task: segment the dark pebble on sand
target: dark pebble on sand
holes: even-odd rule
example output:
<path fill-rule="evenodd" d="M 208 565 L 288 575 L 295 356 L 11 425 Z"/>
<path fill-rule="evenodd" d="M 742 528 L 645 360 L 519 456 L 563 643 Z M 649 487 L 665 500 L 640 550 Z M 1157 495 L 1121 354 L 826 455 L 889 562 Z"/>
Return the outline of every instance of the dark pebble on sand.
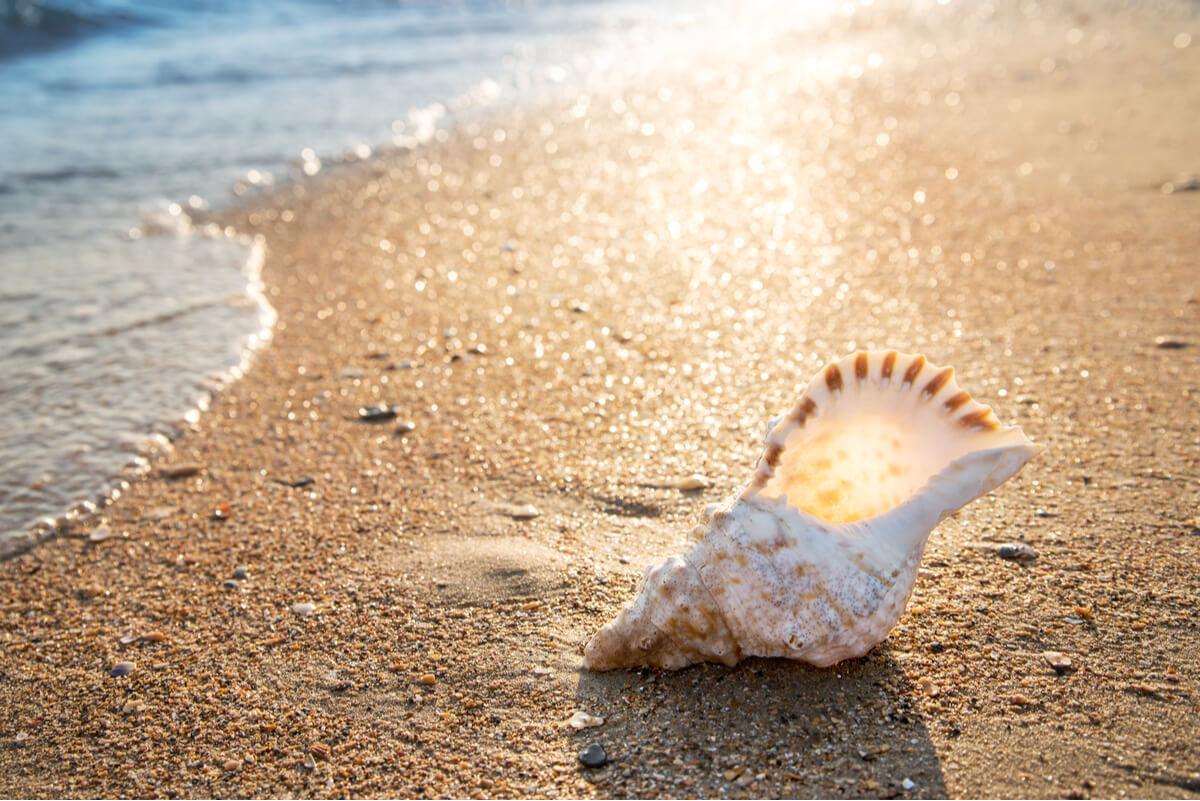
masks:
<path fill-rule="evenodd" d="M 223 581 L 223 585 L 224 589 L 231 591 L 236 591 L 240 589 L 240 583 L 236 580 L 231 579 Z"/>
<path fill-rule="evenodd" d="M 1189 343 L 1184 340 L 1175 337 L 1167 336 L 1159 336 L 1155 338 L 1155 346 L 1160 349 L 1182 349 L 1187 347 Z"/>
<path fill-rule="evenodd" d="M 933 653 L 939 653 L 944 652 L 945 648 L 943 644 L 939 642 L 933 642 L 928 645 L 929 651 Z"/>
<path fill-rule="evenodd" d="M 399 407 L 395 405 L 379 405 L 368 407 L 360 407 L 358 411 L 358 417 L 361 422 L 374 423 L 388 422 L 396 418 L 399 411 Z"/>
<path fill-rule="evenodd" d="M 123 661 L 114 664 L 109 671 L 109 675 L 114 678 L 127 676 L 131 674 L 135 671 L 136 667 L 133 662 Z"/>
<path fill-rule="evenodd" d="M 248 568 L 244 566 L 238 566 L 233 573 L 233 579 L 240 580 L 245 580 L 248 576 Z"/>
<path fill-rule="evenodd" d="M 1023 543 L 1006 543 L 998 546 L 995 550 L 996 554 L 1001 558 L 1009 560 L 1022 561 L 1030 561 L 1035 560 L 1038 556 L 1037 552 L 1031 547 Z"/>
<path fill-rule="evenodd" d="M 579 754 L 579 759 L 582 764 L 588 767 L 595 768 L 601 767 L 607 763 L 608 758 L 604 748 L 600 744 L 593 743 L 587 747 L 584 751 Z"/>

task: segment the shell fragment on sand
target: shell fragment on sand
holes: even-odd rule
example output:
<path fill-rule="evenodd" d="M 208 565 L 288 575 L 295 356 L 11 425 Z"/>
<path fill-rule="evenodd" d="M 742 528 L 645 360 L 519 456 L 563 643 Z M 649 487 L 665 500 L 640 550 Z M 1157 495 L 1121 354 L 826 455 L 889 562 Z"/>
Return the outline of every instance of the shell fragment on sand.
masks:
<path fill-rule="evenodd" d="M 566 722 L 567 726 L 575 730 L 580 730 L 602 726 L 605 722 L 604 718 L 589 714 L 580 710 L 576 710 Z"/>
<path fill-rule="evenodd" d="M 645 665 L 674 670 L 703 660 L 732 664 L 751 656 L 793 658 L 824 667 L 863 654 L 885 638 L 905 608 L 928 536 L 943 518 L 1012 477 L 1040 449 L 1018 428 L 1004 428 L 991 410 L 957 386 L 952 369 L 935 366 L 919 355 L 874 351 L 858 352 L 824 368 L 809 384 L 792 411 L 768 424 L 764 450 L 743 490 L 704 516 L 688 535 L 686 551 L 646 570 L 633 602 L 592 638 L 585 650 L 584 667 L 597 671 Z"/>

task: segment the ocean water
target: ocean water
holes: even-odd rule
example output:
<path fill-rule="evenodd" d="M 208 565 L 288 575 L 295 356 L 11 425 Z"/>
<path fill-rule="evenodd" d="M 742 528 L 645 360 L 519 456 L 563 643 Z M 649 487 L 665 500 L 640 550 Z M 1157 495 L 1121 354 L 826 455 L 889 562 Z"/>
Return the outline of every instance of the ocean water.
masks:
<path fill-rule="evenodd" d="M 382 147 L 415 147 L 441 127 L 500 104 L 536 102 L 589 81 L 614 80 L 729 37 L 734 28 L 763 30 L 761 8 L 713 2 L 570 0 L 536 3 L 333 0 L 92 0 L 0 0 L 0 376 L 0 554 L 106 504 L 222 383 L 240 375 L 255 349 L 269 339 L 274 313 L 258 291 L 259 246 L 191 225 L 194 210 L 228 205 L 287 181 L 302 180 L 335 162 L 368 157 Z M 815 1 L 799 17 L 819 17 Z"/>

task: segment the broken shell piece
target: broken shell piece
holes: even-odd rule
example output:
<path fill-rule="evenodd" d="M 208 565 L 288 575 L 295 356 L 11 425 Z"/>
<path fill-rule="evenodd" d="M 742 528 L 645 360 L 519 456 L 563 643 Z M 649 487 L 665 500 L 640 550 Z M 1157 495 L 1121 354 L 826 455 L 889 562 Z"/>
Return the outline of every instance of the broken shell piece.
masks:
<path fill-rule="evenodd" d="M 1058 675 L 1074 669 L 1073 661 L 1063 653 L 1054 651 L 1043 651 L 1042 656 L 1048 664 Z"/>
<path fill-rule="evenodd" d="M 522 505 L 508 507 L 506 511 L 509 516 L 516 520 L 526 520 L 538 517 L 540 514 L 539 510 L 531 504 L 526 504 Z"/>
<path fill-rule="evenodd" d="M 679 481 L 678 488 L 681 490 L 687 492 L 711 488 L 714 483 L 706 477 L 699 474 L 693 474 Z"/>
<path fill-rule="evenodd" d="M 585 650 L 584 667 L 597 671 L 645 665 L 674 670 L 702 660 L 733 664 L 749 656 L 786 657 L 825 666 L 864 654 L 885 638 L 907 605 L 928 535 L 943 518 L 1013 476 L 1040 449 L 1018 428 L 1003 428 L 992 411 L 958 387 L 951 369 L 930 364 L 924 356 L 877 351 L 856 353 L 822 369 L 790 413 L 768 425 L 764 451 L 744 489 L 687 534 L 687 551 L 648 569 L 632 604 L 594 636 Z"/>
<path fill-rule="evenodd" d="M 575 711 L 570 718 L 566 721 L 566 725 L 572 729 L 579 730 L 600 726 L 604 724 L 604 718 L 592 715 L 582 711 Z"/>

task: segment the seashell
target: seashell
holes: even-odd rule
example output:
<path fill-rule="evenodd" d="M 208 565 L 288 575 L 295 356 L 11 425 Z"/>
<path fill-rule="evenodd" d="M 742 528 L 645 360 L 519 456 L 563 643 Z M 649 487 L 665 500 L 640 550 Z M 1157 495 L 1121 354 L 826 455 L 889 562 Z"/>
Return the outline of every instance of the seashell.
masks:
<path fill-rule="evenodd" d="M 1018 428 L 1003 428 L 991 410 L 957 386 L 952 369 L 935 366 L 920 355 L 873 351 L 856 353 L 824 368 L 810 383 L 791 413 L 768 424 L 764 451 L 744 489 L 711 512 L 688 535 L 688 550 L 646 570 L 633 603 L 594 636 L 585 649 L 584 667 L 599 671 L 644 665 L 673 670 L 704 660 L 732 665 L 749 656 L 792 658 L 824 666 L 862 655 L 884 639 L 905 609 L 928 536 L 942 519 L 1010 478 L 1040 449 Z"/>

